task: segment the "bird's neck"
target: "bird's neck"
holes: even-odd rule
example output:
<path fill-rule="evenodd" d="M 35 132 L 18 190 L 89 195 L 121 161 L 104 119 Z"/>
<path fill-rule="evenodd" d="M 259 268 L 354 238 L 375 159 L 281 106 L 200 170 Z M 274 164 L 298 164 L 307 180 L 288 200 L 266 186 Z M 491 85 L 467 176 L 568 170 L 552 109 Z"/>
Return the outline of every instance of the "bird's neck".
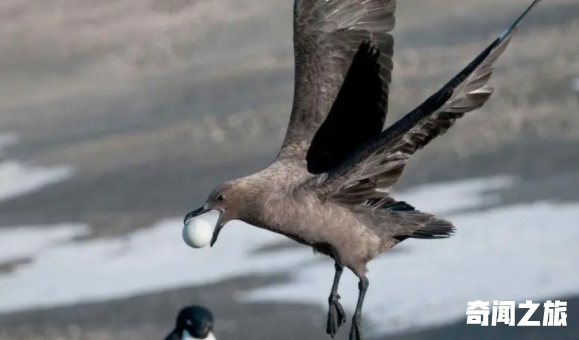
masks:
<path fill-rule="evenodd" d="M 182 335 L 182 339 L 180 340 L 198 340 L 200 339 L 195 338 L 188 333 L 187 330 L 184 330 Z M 202 339 L 205 340 L 216 340 L 215 336 L 214 336 L 213 332 L 209 332 L 206 338 Z"/>
<path fill-rule="evenodd" d="M 213 332 L 210 332 L 206 338 L 203 340 L 216 340 L 215 336 L 214 336 Z"/>

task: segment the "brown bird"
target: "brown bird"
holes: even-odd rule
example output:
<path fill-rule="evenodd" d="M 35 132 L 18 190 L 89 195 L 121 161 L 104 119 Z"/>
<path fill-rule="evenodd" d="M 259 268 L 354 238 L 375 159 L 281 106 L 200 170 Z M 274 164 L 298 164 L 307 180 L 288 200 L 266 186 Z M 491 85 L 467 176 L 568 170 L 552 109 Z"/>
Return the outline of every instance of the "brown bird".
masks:
<path fill-rule="evenodd" d="M 434 239 L 450 237 L 454 231 L 452 223 L 421 211 L 404 202 L 396 201 L 388 191 L 398 182 L 411 155 L 445 132 L 464 114 L 479 108 L 492 96 L 493 88 L 487 85 L 493 71 L 492 65 L 506 48 L 520 21 L 541 0 L 535 0 L 521 16 L 455 77 L 415 109 L 382 132 L 388 106 L 388 92 L 391 81 L 393 46 L 393 38 L 389 33 L 395 26 L 396 0 L 296 0 L 294 10 L 295 87 L 293 106 L 287 132 L 278 156 L 268 167 L 257 173 L 221 184 L 211 193 L 202 207 L 186 215 L 185 222 L 212 209 L 221 212 L 210 243 L 213 247 L 225 223 L 234 219 L 284 235 L 335 260 L 335 276 L 329 299 L 327 333 L 333 337 L 345 322 L 345 313 L 339 302 L 338 285 L 344 267 L 348 267 L 359 279 L 359 296 L 348 338 L 361 340 L 361 309 L 369 282 L 366 276 L 368 262 L 407 238 Z"/>

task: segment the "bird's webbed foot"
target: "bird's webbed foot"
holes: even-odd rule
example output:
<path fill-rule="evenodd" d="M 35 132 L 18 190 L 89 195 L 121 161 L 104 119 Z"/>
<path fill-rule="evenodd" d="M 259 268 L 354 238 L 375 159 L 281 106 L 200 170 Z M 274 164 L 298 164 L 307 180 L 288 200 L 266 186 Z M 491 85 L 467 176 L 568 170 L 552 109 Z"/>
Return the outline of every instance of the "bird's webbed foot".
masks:
<path fill-rule="evenodd" d="M 350 329 L 349 338 L 349 340 L 363 340 L 363 337 L 361 327 L 361 315 L 357 313 L 353 317 L 352 321 L 352 325 Z"/>
<path fill-rule="evenodd" d="M 346 315 L 342 306 L 339 301 L 340 297 L 336 292 L 332 292 L 328 299 L 329 304 L 329 308 L 327 322 L 327 328 L 326 332 L 333 338 L 334 338 L 338 331 L 340 327 L 344 325 L 346 321 Z"/>
<path fill-rule="evenodd" d="M 346 315 L 342 306 L 339 301 L 340 297 L 338 293 L 338 288 L 341 275 L 343 271 L 343 267 L 337 260 L 335 263 L 335 274 L 333 283 L 330 295 L 328 299 L 329 305 L 328 315 L 327 322 L 327 327 L 326 331 L 333 339 L 338 331 L 340 327 L 344 325 L 346 321 Z"/>

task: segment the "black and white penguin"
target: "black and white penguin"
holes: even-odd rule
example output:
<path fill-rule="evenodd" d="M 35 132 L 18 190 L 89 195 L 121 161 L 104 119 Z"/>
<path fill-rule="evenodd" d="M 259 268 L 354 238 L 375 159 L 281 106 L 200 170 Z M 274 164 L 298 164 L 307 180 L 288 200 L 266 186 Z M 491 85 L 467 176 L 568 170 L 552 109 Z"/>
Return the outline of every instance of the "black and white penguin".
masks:
<path fill-rule="evenodd" d="M 213 333 L 213 315 L 211 311 L 204 307 L 200 306 L 189 306 L 182 309 L 178 314 L 175 327 L 165 339 L 166 340 L 191 340 L 195 339 L 212 340 L 216 340 L 216 339 Z"/>

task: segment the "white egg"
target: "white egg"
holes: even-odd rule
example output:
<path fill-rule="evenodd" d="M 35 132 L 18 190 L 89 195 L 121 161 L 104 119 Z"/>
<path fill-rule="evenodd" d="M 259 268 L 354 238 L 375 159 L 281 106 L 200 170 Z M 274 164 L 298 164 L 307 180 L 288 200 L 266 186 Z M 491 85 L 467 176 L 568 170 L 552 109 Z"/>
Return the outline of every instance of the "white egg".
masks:
<path fill-rule="evenodd" d="M 187 221 L 182 230 L 182 236 L 185 243 L 189 246 L 195 248 L 202 248 L 210 244 L 217 221 L 220 213 L 212 211 L 208 213 L 201 215 Z"/>
<path fill-rule="evenodd" d="M 202 248 L 206 246 L 210 243 L 212 236 L 214 228 L 210 223 L 205 220 L 201 218 L 195 218 L 188 221 L 185 225 L 182 233 L 183 239 L 188 246 L 195 248 Z"/>

